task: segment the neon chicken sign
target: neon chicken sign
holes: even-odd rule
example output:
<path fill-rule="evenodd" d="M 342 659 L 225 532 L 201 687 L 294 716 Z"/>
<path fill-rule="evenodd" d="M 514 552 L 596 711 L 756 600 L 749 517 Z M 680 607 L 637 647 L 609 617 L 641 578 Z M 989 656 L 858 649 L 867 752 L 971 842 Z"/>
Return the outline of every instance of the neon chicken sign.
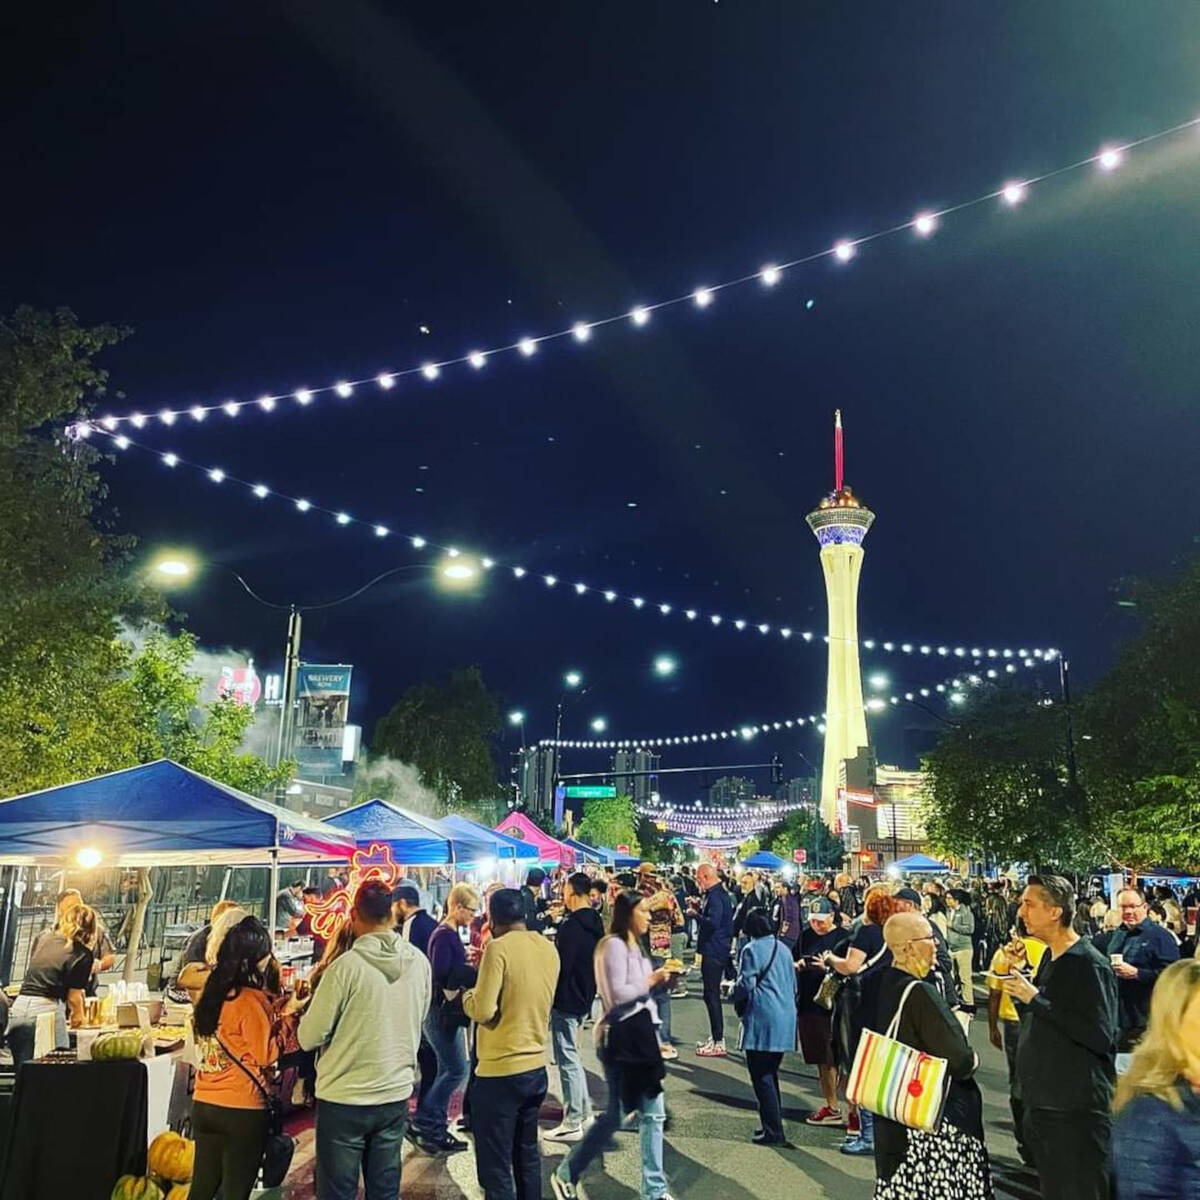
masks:
<path fill-rule="evenodd" d="M 313 934 L 325 941 L 332 941 L 343 924 L 348 920 L 354 894 L 361 884 L 373 880 L 380 880 L 391 889 L 400 877 L 400 867 L 394 862 L 389 844 L 372 842 L 366 850 L 356 850 L 351 857 L 348 885 L 336 889 L 319 900 L 306 899 L 304 903 Z"/>

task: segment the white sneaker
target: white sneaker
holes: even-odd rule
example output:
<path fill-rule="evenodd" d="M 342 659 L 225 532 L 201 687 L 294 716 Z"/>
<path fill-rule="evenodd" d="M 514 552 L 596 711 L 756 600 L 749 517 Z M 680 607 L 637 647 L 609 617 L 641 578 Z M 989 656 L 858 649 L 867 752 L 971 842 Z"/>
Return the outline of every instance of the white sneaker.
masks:
<path fill-rule="evenodd" d="M 582 1140 L 584 1133 L 583 1126 L 574 1126 L 564 1123 L 551 1130 L 544 1133 L 543 1137 L 547 1140 L 566 1143 L 576 1143 Z"/>
<path fill-rule="evenodd" d="M 701 1057 L 724 1057 L 727 1053 L 724 1040 L 714 1041 L 710 1039 L 697 1047 L 696 1054 Z"/>

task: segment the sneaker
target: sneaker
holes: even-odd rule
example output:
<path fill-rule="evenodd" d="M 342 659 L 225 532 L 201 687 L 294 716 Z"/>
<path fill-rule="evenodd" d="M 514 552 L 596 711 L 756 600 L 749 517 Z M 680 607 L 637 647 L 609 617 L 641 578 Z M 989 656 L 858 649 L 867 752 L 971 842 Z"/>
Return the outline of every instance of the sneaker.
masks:
<path fill-rule="evenodd" d="M 688 997 L 688 991 L 685 985 L 672 990 L 669 996 L 673 999 L 682 999 Z"/>
<path fill-rule="evenodd" d="M 420 1143 L 421 1135 L 411 1122 L 406 1127 L 404 1137 L 415 1146 Z"/>
<path fill-rule="evenodd" d="M 805 1117 L 806 1124 L 817 1126 L 836 1126 L 841 1127 L 846 1125 L 846 1119 L 838 1110 L 826 1105 Z"/>
<path fill-rule="evenodd" d="M 437 1144 L 441 1153 L 452 1154 L 464 1151 L 468 1149 L 470 1144 L 466 1141 L 458 1138 L 448 1132 L 441 1138 L 437 1140 Z"/>
<path fill-rule="evenodd" d="M 659 1047 L 662 1058 L 667 1061 L 677 1060 L 679 1056 L 677 1049 L 672 1045 L 668 1043 L 662 1043 Z"/>
<path fill-rule="evenodd" d="M 782 1136 L 778 1137 L 770 1137 L 762 1130 L 758 1130 L 752 1135 L 751 1140 L 755 1145 L 779 1145 L 784 1144 L 786 1139 Z"/>
<path fill-rule="evenodd" d="M 575 1185 L 555 1171 L 550 1178 L 552 1191 L 557 1200 L 577 1200 L 578 1194 Z"/>
<path fill-rule="evenodd" d="M 839 1147 L 841 1153 L 854 1156 L 871 1156 L 874 1152 L 873 1142 L 868 1142 L 860 1137 L 848 1140 Z"/>
<path fill-rule="evenodd" d="M 581 1141 L 584 1135 L 582 1126 L 569 1125 L 564 1122 L 557 1127 L 543 1134 L 544 1139 L 552 1141 L 567 1143 L 575 1143 Z"/>
<path fill-rule="evenodd" d="M 861 1135 L 861 1124 L 859 1115 L 856 1109 L 850 1112 L 846 1125 L 847 1135 L 846 1141 L 853 1140 Z"/>
<path fill-rule="evenodd" d="M 701 1044 L 696 1051 L 697 1056 L 704 1057 L 725 1057 L 727 1053 L 724 1040 L 714 1041 L 710 1039 L 706 1042 Z"/>

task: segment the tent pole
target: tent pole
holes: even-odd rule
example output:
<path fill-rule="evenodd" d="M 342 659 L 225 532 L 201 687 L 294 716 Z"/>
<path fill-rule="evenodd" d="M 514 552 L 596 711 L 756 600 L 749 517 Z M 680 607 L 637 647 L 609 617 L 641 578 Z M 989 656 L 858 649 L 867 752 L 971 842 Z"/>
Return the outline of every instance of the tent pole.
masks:
<path fill-rule="evenodd" d="M 223 874 L 220 892 L 218 899 L 222 901 L 226 899 L 231 881 L 233 867 L 226 867 Z"/>
<path fill-rule="evenodd" d="M 276 909 L 279 881 L 279 849 L 277 845 L 270 849 L 270 877 L 268 906 L 269 920 L 268 931 L 273 945 L 275 934 L 275 929 L 277 914 Z"/>

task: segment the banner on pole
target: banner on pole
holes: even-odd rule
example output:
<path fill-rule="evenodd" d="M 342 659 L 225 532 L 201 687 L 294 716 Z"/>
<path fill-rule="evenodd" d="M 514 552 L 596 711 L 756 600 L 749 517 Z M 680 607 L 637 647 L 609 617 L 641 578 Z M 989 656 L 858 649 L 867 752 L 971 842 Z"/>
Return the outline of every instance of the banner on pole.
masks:
<path fill-rule="evenodd" d="M 342 774 L 344 732 L 347 721 L 352 667 L 344 664 L 322 665 L 301 663 L 298 668 L 297 683 L 297 705 L 293 756 L 302 772 L 330 775 Z"/>

